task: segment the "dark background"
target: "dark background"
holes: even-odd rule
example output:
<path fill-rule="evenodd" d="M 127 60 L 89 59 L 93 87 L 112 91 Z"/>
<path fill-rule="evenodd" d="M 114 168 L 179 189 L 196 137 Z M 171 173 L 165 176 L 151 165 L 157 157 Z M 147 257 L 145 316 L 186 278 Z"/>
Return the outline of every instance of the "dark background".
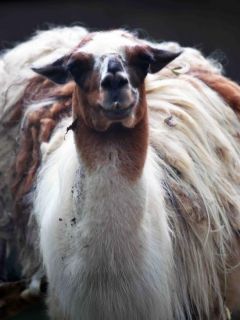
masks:
<path fill-rule="evenodd" d="M 69 25 L 78 23 L 92 30 L 125 27 L 129 29 L 140 29 L 142 33 L 151 38 L 158 40 L 172 40 L 180 42 L 184 46 L 193 46 L 201 50 L 207 55 L 211 54 L 222 62 L 228 76 L 236 81 L 240 82 L 240 5 L 240 0 L 225 0 L 227 1 L 205 0 L 198 1 L 184 0 L 180 1 L 174 0 L 159 1 L 149 0 L 136 1 L 132 0 L 104 1 L 77 1 L 71 0 L 69 1 L 59 1 L 55 2 L 49 1 L 15 2 L 11 1 L 3 2 L 0 6 L 0 48 L 4 49 L 12 47 L 16 43 L 25 40 L 37 29 L 46 29 L 49 25 Z"/>
<path fill-rule="evenodd" d="M 41 0 L 43 1 L 20 2 L 9 1 L 0 3 L 0 49 L 4 50 L 12 47 L 17 43 L 25 40 L 38 29 L 46 29 L 53 25 L 70 25 L 78 23 L 92 30 L 106 29 L 124 27 L 130 29 L 138 29 L 143 36 L 157 40 L 173 40 L 179 42 L 184 46 L 193 46 L 203 51 L 204 55 L 211 55 L 221 61 L 228 77 L 240 82 L 240 0 L 207 0 L 196 1 L 192 0 L 157 0 L 147 0 L 89 1 L 74 0 L 53 2 Z M 44 315 L 44 308 L 38 306 L 14 318 L 16 320 L 39 320 L 48 319 Z"/>

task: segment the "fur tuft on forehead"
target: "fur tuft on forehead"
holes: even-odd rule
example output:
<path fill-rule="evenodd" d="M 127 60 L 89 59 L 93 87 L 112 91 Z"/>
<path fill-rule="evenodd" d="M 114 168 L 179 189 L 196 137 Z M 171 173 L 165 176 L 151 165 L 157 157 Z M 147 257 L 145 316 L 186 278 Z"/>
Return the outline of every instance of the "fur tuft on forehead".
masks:
<path fill-rule="evenodd" d="M 106 54 L 113 53 L 120 53 L 118 54 L 124 53 L 124 48 L 134 46 L 141 44 L 141 40 L 137 38 L 132 34 L 122 29 L 118 29 L 120 30 L 116 30 L 97 32 L 90 34 L 83 38 L 79 46 L 76 51 L 79 51 L 93 54 L 99 56 Z"/>

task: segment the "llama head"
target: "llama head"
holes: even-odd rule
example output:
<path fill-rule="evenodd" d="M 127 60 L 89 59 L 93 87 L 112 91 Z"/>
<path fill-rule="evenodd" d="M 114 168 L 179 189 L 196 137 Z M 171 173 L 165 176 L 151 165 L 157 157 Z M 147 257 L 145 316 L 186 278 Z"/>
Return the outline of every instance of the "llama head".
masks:
<path fill-rule="evenodd" d="M 89 127 L 99 131 L 106 131 L 109 127 L 115 123 L 120 123 L 125 127 L 132 128 L 141 120 L 145 113 L 146 109 L 144 86 L 144 80 L 148 73 L 156 73 L 180 54 L 162 50 L 152 46 L 147 42 L 139 39 L 129 33 L 122 30 L 116 30 L 114 31 L 100 32 L 88 34 L 73 51 L 71 54 L 63 57 L 51 64 L 41 68 L 33 68 L 33 70 L 42 75 L 59 84 L 65 83 L 73 79 L 76 85 L 73 95 L 73 115 L 75 119 L 81 119 Z"/>

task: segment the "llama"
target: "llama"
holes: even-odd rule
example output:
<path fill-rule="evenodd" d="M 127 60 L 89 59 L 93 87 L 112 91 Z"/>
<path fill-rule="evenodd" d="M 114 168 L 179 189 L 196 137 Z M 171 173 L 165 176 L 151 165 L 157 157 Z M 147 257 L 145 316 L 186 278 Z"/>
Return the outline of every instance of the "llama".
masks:
<path fill-rule="evenodd" d="M 237 283 L 239 275 L 239 232 L 240 202 L 238 198 L 240 157 L 239 150 L 240 127 L 238 118 L 239 104 L 239 87 L 221 75 L 220 65 L 206 59 L 197 50 L 181 47 L 174 43 L 158 44 L 139 39 L 134 35 L 123 30 L 103 31 L 79 36 L 79 40 L 71 49 L 44 65 L 44 60 L 33 64 L 33 70 L 38 76 L 30 79 L 14 108 L 10 122 L 21 117 L 22 136 L 16 161 L 13 190 L 17 205 L 16 222 L 24 207 L 32 211 L 27 227 L 36 218 L 38 227 L 34 244 L 22 254 L 26 261 L 38 246 L 38 234 L 41 255 L 48 281 L 48 306 L 51 319 L 66 320 L 117 319 L 155 320 L 170 319 L 227 319 L 229 311 L 237 315 L 240 289 Z M 30 272 L 38 274 L 40 267 L 35 266 Z M 28 175 L 21 178 L 27 169 Z M 19 205 L 19 198 L 24 201 Z"/>

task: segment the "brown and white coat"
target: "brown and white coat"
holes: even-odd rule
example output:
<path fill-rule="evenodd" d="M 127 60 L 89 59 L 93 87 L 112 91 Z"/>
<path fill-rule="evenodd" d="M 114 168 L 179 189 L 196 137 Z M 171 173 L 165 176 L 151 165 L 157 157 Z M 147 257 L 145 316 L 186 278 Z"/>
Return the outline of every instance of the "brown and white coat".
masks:
<path fill-rule="evenodd" d="M 42 258 L 49 284 L 48 294 L 49 311 L 52 319 L 143 319 L 226 319 L 225 307 L 235 314 L 238 310 L 239 286 L 239 239 L 240 215 L 239 184 L 240 180 L 239 123 L 240 93 L 238 85 L 223 77 L 217 64 L 204 58 L 197 50 L 179 47 L 176 43 L 157 44 L 138 39 L 128 32 L 121 30 L 88 34 L 81 28 L 51 30 L 44 32 L 25 44 L 26 62 L 19 72 L 23 75 L 22 86 L 15 94 L 10 85 L 15 83 L 14 70 L 5 76 L 9 91 L 6 96 L 6 83 L 1 92 L 10 100 L 3 103 L 2 110 L 5 128 L 16 128 L 20 122 L 18 150 L 15 161 L 12 187 L 15 209 L 12 218 L 16 227 L 15 232 L 21 247 L 20 254 L 23 265 L 23 273 L 29 277 L 38 272 Z M 134 102 L 130 116 L 120 120 L 107 117 L 98 109 L 100 103 L 108 107 L 106 95 L 96 84 L 101 82 L 106 68 L 104 62 L 111 55 L 118 55 L 127 59 L 125 71 L 133 90 L 124 91 L 124 101 Z M 64 78 L 65 84 L 56 84 L 30 72 L 32 62 L 37 71 L 56 81 L 49 72 L 49 66 L 57 60 L 65 65 L 80 57 L 85 59 L 84 66 L 94 63 L 99 71 L 86 76 L 84 89 L 69 77 Z M 164 50 L 173 55 L 159 67 L 150 63 L 149 71 L 155 74 L 148 74 L 144 82 L 136 66 L 136 55 L 142 62 L 142 48 L 152 48 L 152 54 Z M 20 58 L 21 46 L 3 55 L 1 63 L 6 65 Z M 41 48 L 37 57 L 28 51 L 32 41 L 50 49 L 47 53 Z M 71 34 L 72 44 L 67 47 L 67 39 L 59 35 L 64 33 Z M 54 37 L 59 40 L 51 46 L 51 42 Z M 59 48 L 66 51 L 58 53 Z"/>

